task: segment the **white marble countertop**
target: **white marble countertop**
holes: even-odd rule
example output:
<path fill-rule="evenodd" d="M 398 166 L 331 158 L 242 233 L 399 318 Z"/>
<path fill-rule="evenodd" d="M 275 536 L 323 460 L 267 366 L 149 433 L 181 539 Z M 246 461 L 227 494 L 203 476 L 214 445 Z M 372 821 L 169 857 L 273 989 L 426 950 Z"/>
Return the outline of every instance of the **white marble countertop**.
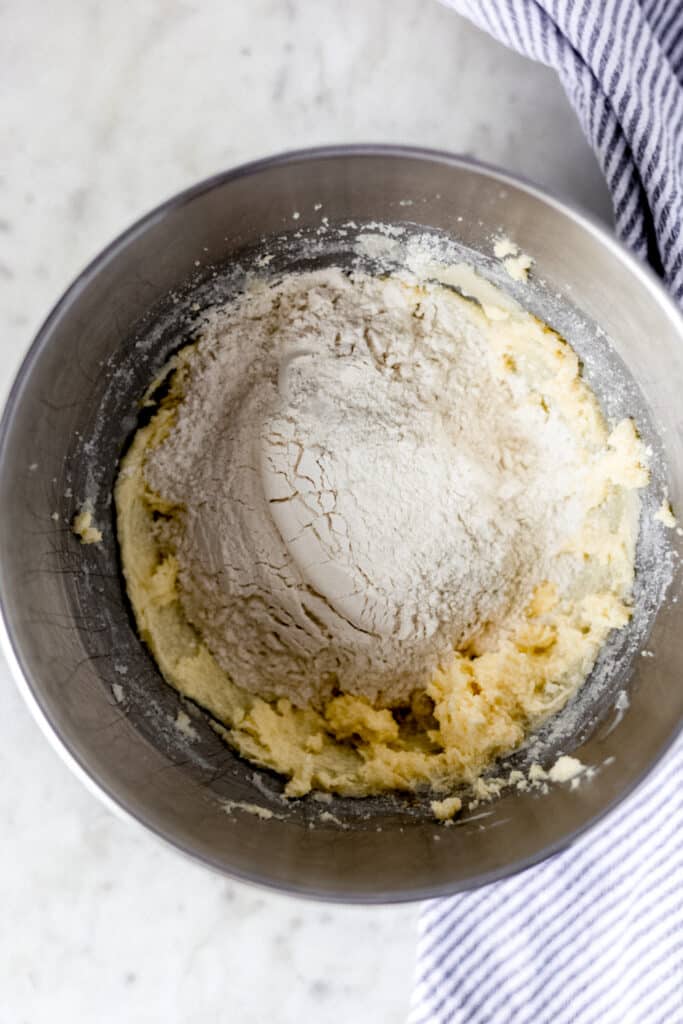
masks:
<path fill-rule="evenodd" d="M 113 235 L 162 198 L 224 167 L 276 151 L 315 144 L 356 141 L 410 143 L 468 153 L 518 171 L 609 218 L 609 202 L 596 165 L 553 74 L 508 52 L 452 13 L 429 0 L 316 0 L 157 0 L 121 5 L 106 2 L 11 0 L 4 5 L 0 49 L 0 123 L 4 126 L 0 165 L 0 387 L 4 392 L 39 323 L 72 277 Z M 21 1024 L 251 1022 L 401 1022 L 407 1014 L 418 908 L 413 906 L 368 909 L 325 906 L 276 895 L 217 878 L 110 815 L 69 773 L 39 734 L 0 663 L 0 1024 Z"/>

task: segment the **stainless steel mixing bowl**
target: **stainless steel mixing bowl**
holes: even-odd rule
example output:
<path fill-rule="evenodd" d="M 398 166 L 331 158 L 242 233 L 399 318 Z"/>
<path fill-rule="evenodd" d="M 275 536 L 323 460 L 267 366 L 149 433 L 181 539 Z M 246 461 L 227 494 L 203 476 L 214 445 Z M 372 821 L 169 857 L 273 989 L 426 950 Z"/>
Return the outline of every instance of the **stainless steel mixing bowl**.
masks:
<path fill-rule="evenodd" d="M 0 586 L 6 651 L 21 687 L 43 727 L 71 765 L 106 801 L 181 850 L 232 876 L 322 898 L 379 901 L 435 896 L 488 882 L 532 864 L 565 846 L 633 788 L 673 741 L 683 716 L 683 619 L 678 562 L 666 597 L 642 583 L 663 572 L 663 541 L 643 540 L 639 553 L 638 627 L 617 636 L 602 667 L 603 686 L 589 684 L 562 727 L 548 730 L 541 752 L 546 761 L 570 749 L 598 771 L 577 789 L 558 786 L 545 795 L 512 791 L 446 829 L 432 821 L 426 798 L 401 797 L 321 804 L 309 796 L 287 809 L 279 797 L 282 781 L 243 762 L 220 741 L 198 708 L 187 707 L 191 728 L 175 728 L 180 699 L 164 682 L 135 632 L 120 576 L 111 493 L 118 458 L 135 426 L 139 397 L 170 351 L 190 335 L 197 305 L 238 284 L 242 271 L 275 235 L 275 267 L 302 266 L 335 258 L 325 236 L 346 222 L 337 241 L 369 222 L 403 222 L 440 231 L 467 247 L 483 273 L 493 276 L 501 269 L 490 259 L 492 235 L 503 229 L 537 260 L 531 285 L 516 286 L 527 305 L 570 336 L 609 412 L 634 414 L 653 451 L 653 483 L 645 515 L 650 517 L 666 486 L 675 508 L 683 505 L 683 451 L 682 446 L 683 328 L 679 314 L 649 271 L 630 257 L 602 227 L 535 188 L 500 172 L 446 154 L 388 147 L 353 147 L 289 154 L 221 174 L 158 207 L 107 248 L 78 278 L 47 319 L 24 362 L 7 403 L 0 436 Z M 82 546 L 68 529 L 73 513 L 90 496 L 105 537 L 101 545 Z M 268 819 L 240 808 L 239 802 L 272 810 Z M 655 656 L 639 657 L 643 644 Z M 308 233 L 317 244 L 301 245 Z"/>

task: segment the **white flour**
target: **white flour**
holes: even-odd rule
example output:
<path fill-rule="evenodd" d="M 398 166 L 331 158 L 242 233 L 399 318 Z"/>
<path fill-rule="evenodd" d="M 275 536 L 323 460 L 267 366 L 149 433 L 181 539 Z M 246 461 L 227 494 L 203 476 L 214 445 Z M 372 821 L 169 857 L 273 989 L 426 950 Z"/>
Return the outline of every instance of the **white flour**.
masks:
<path fill-rule="evenodd" d="M 239 302 L 210 312 L 201 340 L 188 364 L 189 377 L 173 431 L 147 459 L 146 479 L 165 498 L 184 507 L 183 515 L 159 523 L 159 533 L 176 552 L 183 609 L 221 666 L 240 685 L 267 698 L 286 696 L 296 705 L 320 704 L 336 691 L 361 694 L 385 706 L 399 703 L 428 681 L 438 661 L 523 608 L 535 584 L 547 576 L 564 539 L 575 530 L 585 499 L 585 471 L 575 439 L 556 413 L 542 409 L 518 374 L 511 386 L 494 373 L 490 346 L 447 291 L 435 285 L 419 292 L 398 282 L 330 269 L 288 277 L 278 286 L 255 285 Z"/>

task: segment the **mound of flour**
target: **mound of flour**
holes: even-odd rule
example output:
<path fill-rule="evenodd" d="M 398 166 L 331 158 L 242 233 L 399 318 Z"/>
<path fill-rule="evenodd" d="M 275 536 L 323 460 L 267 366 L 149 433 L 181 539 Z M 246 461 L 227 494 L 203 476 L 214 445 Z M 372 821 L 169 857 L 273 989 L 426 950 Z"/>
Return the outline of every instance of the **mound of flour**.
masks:
<path fill-rule="evenodd" d="M 201 339 L 187 360 L 187 375 L 173 430 L 147 458 L 145 474 L 150 487 L 182 510 L 157 524 L 164 545 L 175 551 L 183 610 L 219 663 L 238 684 L 267 698 L 286 696 L 297 706 L 319 706 L 336 691 L 364 695 L 377 704 L 393 707 L 427 683 L 436 665 L 486 631 L 490 633 L 521 610 L 585 511 L 585 454 L 566 425 L 517 379 L 514 390 L 497 371 L 488 338 L 448 290 L 329 269 L 287 277 L 277 284 L 256 284 L 236 301 L 208 313 Z"/>

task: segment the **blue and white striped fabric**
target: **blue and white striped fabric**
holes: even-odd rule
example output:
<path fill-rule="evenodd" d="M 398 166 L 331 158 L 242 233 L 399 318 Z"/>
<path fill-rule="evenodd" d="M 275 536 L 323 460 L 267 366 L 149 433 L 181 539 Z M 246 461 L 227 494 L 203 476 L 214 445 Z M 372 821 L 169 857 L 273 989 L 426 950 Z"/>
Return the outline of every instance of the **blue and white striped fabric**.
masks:
<path fill-rule="evenodd" d="M 571 848 L 535 868 L 486 888 L 426 904 L 421 916 L 417 971 L 409 1024 L 683 1024 L 683 736 L 659 767 L 623 805 Z M 618 233 L 631 248 L 661 273 L 674 297 L 683 305 L 683 2 L 679 0 L 448 0 L 451 6 L 513 48 L 556 69 L 601 164 L 613 198 Z"/>
<path fill-rule="evenodd" d="M 683 305 L 683 235 L 681 231 L 683 192 L 683 3 L 679 0 L 445 0 L 451 6 L 510 47 L 556 69 L 603 171 L 613 199 L 618 235 L 637 255 L 648 259 L 663 276 L 672 294 Z"/>
<path fill-rule="evenodd" d="M 659 767 L 620 808 L 568 850 L 519 875 L 475 891 L 426 904 L 421 914 L 416 981 L 409 1024 L 681 1024 L 683 1018 L 683 743 L 681 739 Z"/>

